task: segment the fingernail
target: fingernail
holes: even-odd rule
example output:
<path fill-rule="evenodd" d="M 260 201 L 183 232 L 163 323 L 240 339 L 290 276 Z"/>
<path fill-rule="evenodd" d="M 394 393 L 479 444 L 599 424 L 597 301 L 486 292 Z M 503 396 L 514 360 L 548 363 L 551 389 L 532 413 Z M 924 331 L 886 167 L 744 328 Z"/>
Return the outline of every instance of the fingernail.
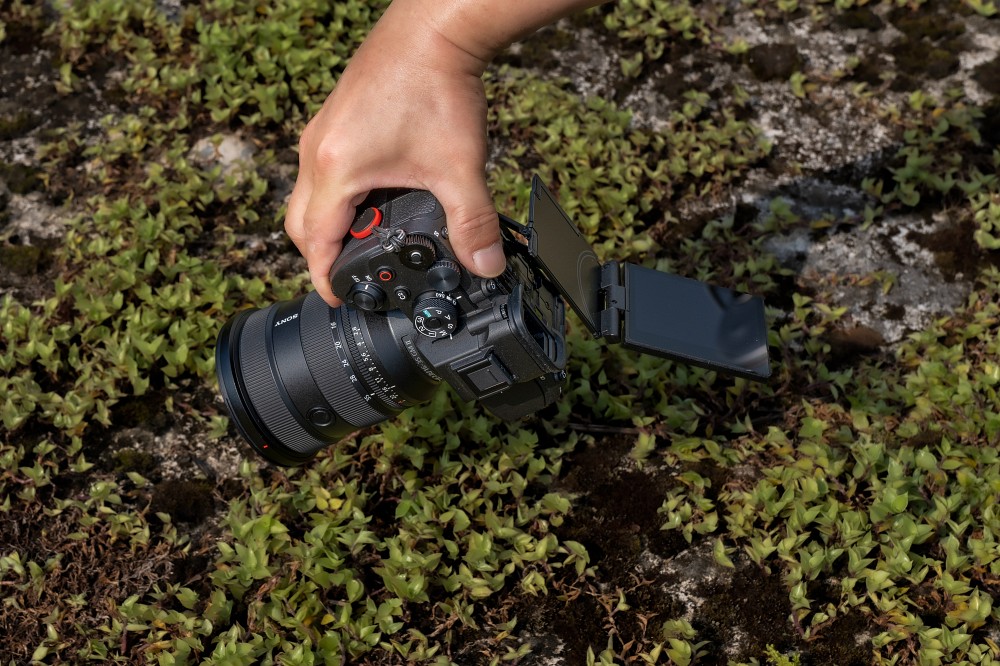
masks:
<path fill-rule="evenodd" d="M 505 256 L 502 247 L 502 243 L 498 241 L 487 248 L 476 251 L 473 255 L 473 261 L 475 268 L 477 274 L 483 277 L 495 277 L 499 275 L 504 271 L 506 264 Z"/>

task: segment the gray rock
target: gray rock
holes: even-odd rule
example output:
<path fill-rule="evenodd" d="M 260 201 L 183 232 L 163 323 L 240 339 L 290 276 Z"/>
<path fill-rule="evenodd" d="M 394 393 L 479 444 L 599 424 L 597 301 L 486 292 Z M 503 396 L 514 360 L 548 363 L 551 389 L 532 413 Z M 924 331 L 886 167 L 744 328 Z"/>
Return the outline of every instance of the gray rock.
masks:
<path fill-rule="evenodd" d="M 811 243 L 808 230 L 800 229 L 769 239 L 765 246 L 784 264 L 800 271 L 800 281 L 826 294 L 833 305 L 847 308 L 847 323 L 877 331 L 888 343 L 900 342 L 908 333 L 925 328 L 937 317 L 953 313 L 964 301 L 972 287 L 969 277 L 958 273 L 953 280 L 946 279 L 937 266 L 933 252 L 916 241 L 921 236 L 928 236 L 948 225 L 945 213 L 939 213 L 931 221 L 915 215 L 897 215 L 867 228 L 857 227 L 830 235 Z"/>
<path fill-rule="evenodd" d="M 189 153 L 188 158 L 195 164 L 203 168 L 221 167 L 222 176 L 236 175 L 245 170 L 253 167 L 253 160 L 256 150 L 254 144 L 235 134 L 227 134 L 221 136 L 205 137 L 196 142 Z"/>
<path fill-rule="evenodd" d="M 41 193 L 34 192 L 26 195 L 10 195 L 5 213 L 9 220 L 0 232 L 0 238 L 17 238 L 19 244 L 30 245 L 44 244 L 48 241 L 55 241 L 64 234 L 68 216 L 67 211 L 47 205 Z"/>

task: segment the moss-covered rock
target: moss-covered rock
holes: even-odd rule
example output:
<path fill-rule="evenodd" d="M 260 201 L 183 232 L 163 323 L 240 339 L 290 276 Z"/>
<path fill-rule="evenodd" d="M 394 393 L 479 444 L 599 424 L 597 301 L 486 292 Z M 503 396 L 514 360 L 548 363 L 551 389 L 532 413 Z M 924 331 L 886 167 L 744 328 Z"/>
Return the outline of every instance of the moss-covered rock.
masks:
<path fill-rule="evenodd" d="M 126 448 L 115 452 L 112 458 L 114 465 L 114 471 L 120 473 L 135 472 L 145 476 L 156 470 L 157 466 L 157 462 L 156 457 L 149 453 L 132 448 Z"/>
<path fill-rule="evenodd" d="M 787 79 L 795 72 L 801 69 L 803 61 L 797 47 L 790 43 L 767 43 L 753 47 L 748 53 L 747 64 L 757 79 L 763 81 L 780 80 Z"/>
<path fill-rule="evenodd" d="M 29 245 L 18 245 L 6 243 L 0 245 L 0 266 L 14 274 L 25 276 L 37 274 L 50 255 L 49 252 L 40 247 Z"/>
<path fill-rule="evenodd" d="M 838 14 L 835 18 L 835 24 L 840 27 L 850 29 L 860 29 L 872 31 L 880 30 L 884 27 L 884 23 L 880 17 L 868 7 L 855 7 Z"/>
<path fill-rule="evenodd" d="M 7 187 L 11 193 L 23 195 L 39 189 L 42 183 L 40 176 L 41 170 L 35 167 L 18 163 L 10 163 L 0 162 L 0 180 L 6 183 Z"/>

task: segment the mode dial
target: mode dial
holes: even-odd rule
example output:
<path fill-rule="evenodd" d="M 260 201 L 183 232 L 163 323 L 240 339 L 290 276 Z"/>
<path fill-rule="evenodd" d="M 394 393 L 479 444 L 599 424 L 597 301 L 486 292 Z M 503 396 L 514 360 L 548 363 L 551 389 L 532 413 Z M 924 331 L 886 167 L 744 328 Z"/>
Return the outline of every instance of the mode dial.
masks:
<path fill-rule="evenodd" d="M 454 303 L 444 298 L 432 297 L 419 299 L 414 308 L 413 323 L 418 332 L 428 337 L 437 338 L 449 336 L 458 329 L 458 308 Z"/>
<path fill-rule="evenodd" d="M 403 247 L 400 252 L 400 261 L 406 266 L 413 269 L 421 270 L 425 270 L 434 264 L 436 253 L 433 242 L 429 238 L 419 235 L 413 234 L 406 236 Z"/>
<path fill-rule="evenodd" d="M 427 274 L 429 287 L 437 291 L 446 292 L 453 290 L 460 284 L 461 275 L 459 263 L 449 259 L 442 259 L 433 264 Z"/>

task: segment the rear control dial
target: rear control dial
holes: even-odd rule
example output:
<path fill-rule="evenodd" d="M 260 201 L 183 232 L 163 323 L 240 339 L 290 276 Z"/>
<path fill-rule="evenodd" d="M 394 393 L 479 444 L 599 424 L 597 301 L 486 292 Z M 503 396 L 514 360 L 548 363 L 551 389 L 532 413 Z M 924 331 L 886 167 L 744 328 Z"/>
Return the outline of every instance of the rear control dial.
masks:
<path fill-rule="evenodd" d="M 443 259 L 433 264 L 427 273 L 428 285 L 435 290 L 445 292 L 450 291 L 459 286 L 461 278 L 461 270 L 459 264 L 449 259 Z"/>
<path fill-rule="evenodd" d="M 431 297 L 419 300 L 414 308 L 413 323 L 418 332 L 428 337 L 435 338 L 448 337 L 458 329 L 458 309 L 455 304 L 445 298 Z"/>

